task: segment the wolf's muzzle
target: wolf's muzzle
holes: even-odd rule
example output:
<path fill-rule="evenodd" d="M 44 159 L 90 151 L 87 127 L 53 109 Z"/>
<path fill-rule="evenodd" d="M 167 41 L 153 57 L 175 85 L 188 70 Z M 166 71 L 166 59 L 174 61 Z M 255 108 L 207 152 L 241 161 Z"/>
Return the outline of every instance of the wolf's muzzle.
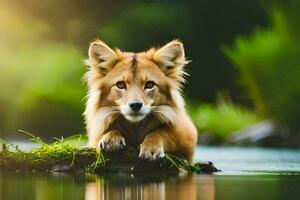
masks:
<path fill-rule="evenodd" d="M 133 100 L 128 103 L 128 104 L 132 111 L 136 112 L 140 111 L 141 107 L 142 109 L 143 104 L 144 103 L 138 100 Z"/>

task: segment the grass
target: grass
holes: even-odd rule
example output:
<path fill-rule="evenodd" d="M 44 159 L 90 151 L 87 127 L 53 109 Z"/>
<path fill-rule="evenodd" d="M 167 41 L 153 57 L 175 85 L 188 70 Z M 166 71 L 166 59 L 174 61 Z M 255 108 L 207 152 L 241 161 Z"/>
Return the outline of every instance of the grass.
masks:
<path fill-rule="evenodd" d="M 78 159 L 76 159 L 79 155 L 83 155 L 88 153 L 90 157 L 90 161 L 85 164 L 85 171 L 93 171 L 102 164 L 106 163 L 100 159 L 103 155 L 100 151 L 79 149 L 76 145 L 69 144 L 68 141 L 73 139 L 74 136 L 64 139 L 54 138 L 54 142 L 50 144 L 45 143 L 42 139 L 24 131 L 20 131 L 30 136 L 30 139 L 40 145 L 40 147 L 33 149 L 29 152 L 25 152 L 19 149 L 19 147 L 12 144 L 8 144 L 2 140 L 2 149 L 0 153 L 0 166 L 1 170 L 16 171 L 30 171 L 34 170 L 43 171 L 50 171 L 54 165 L 61 163 L 69 163 L 70 168 L 74 166 L 75 164 L 78 165 Z M 81 140 L 81 136 L 77 136 L 79 141 Z"/>
<path fill-rule="evenodd" d="M 209 133 L 215 136 L 219 140 L 223 140 L 227 138 L 235 132 L 239 130 L 250 126 L 261 121 L 261 118 L 257 116 L 254 112 L 252 112 L 245 108 L 238 106 L 234 105 L 231 103 L 222 102 L 216 105 L 208 104 L 204 104 L 197 106 L 193 106 L 192 105 L 193 109 L 190 114 L 196 126 L 200 133 L 200 134 L 204 132 Z"/>
<path fill-rule="evenodd" d="M 207 173 L 217 171 L 211 163 L 206 164 L 197 163 L 193 165 L 188 164 L 187 162 L 173 155 L 168 154 L 162 159 L 158 161 L 149 161 L 138 158 L 138 149 L 128 148 L 122 151 L 113 153 L 106 153 L 95 149 L 81 148 L 69 142 L 69 141 L 74 142 L 75 139 L 79 144 L 82 137 L 81 135 L 74 136 L 64 139 L 54 138 L 54 142 L 50 144 L 45 143 L 42 139 L 24 131 L 20 131 L 30 136 L 31 140 L 39 144 L 39 147 L 28 152 L 24 152 L 18 148 L 20 147 L 9 144 L 2 140 L 2 149 L 0 152 L 0 172 L 6 171 L 19 172 L 37 171 L 44 172 L 74 172 L 95 173 L 118 172 L 122 172 L 137 173 L 141 172 L 154 173 L 160 172 L 165 173 L 178 173 L 182 171 L 185 171 L 189 173 Z"/>

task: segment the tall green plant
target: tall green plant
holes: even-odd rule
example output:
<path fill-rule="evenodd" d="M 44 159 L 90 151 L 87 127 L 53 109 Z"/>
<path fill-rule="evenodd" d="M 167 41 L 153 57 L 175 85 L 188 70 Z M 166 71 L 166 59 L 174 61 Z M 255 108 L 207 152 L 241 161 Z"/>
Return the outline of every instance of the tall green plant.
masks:
<path fill-rule="evenodd" d="M 240 37 L 237 38 L 233 47 L 229 48 L 225 48 L 225 52 L 232 61 L 239 72 L 241 82 L 249 92 L 249 96 L 253 99 L 259 111 L 266 116 L 271 118 L 283 125 L 291 129 L 293 133 L 299 132 L 300 126 L 299 120 L 300 116 L 300 38 L 300 28 L 299 24 L 300 14 L 300 5 L 299 1 L 290 1 L 287 3 L 273 5 L 270 15 L 272 25 L 267 29 L 258 29 L 250 38 Z"/>

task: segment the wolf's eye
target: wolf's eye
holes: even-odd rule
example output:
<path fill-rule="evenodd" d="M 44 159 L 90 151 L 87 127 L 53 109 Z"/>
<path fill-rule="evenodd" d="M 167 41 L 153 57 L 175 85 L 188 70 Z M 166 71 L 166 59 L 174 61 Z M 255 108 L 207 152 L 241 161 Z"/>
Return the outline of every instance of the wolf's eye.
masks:
<path fill-rule="evenodd" d="M 155 83 L 152 81 L 147 81 L 145 85 L 145 89 L 152 89 L 154 87 Z"/>
<path fill-rule="evenodd" d="M 120 89 L 125 89 L 126 87 L 125 82 L 123 81 L 118 81 L 116 84 L 116 86 Z"/>

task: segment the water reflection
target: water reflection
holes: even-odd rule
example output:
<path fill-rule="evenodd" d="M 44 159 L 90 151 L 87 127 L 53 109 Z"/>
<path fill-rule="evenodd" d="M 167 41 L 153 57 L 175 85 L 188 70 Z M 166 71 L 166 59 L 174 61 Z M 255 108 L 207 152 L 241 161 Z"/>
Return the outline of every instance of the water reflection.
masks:
<path fill-rule="evenodd" d="M 238 200 L 261 200 L 270 199 L 274 200 L 291 199 L 299 199 L 300 193 L 300 150 L 249 148 L 202 147 L 197 149 L 196 158 L 213 161 L 217 167 L 225 171 L 214 175 L 201 175 L 172 177 L 168 177 L 161 175 L 148 175 L 142 174 L 135 176 L 118 174 L 114 174 L 103 176 L 67 175 L 63 174 L 39 175 L 33 173 L 29 174 L 0 174 L 0 200 L 24 200 L 28 199 L 39 200 L 58 200 L 69 199 L 71 200 L 114 199 L 176 199 L 191 200 L 196 199 L 206 200 L 220 199 L 225 200 L 229 199 Z"/>
<path fill-rule="evenodd" d="M 205 200 L 211 200 L 215 199 L 215 191 L 214 176 L 202 176 L 201 179 L 198 179 L 194 176 L 185 175 L 180 177 L 170 177 L 163 181 L 148 182 L 142 179 L 133 177 L 126 177 L 116 179 L 115 181 L 113 177 L 107 178 L 103 178 L 98 177 L 92 182 L 86 184 L 85 189 L 85 200 L 104 199 L 137 199 L 152 200 L 150 199 L 163 200 L 186 199 L 193 200 L 198 198 Z"/>
<path fill-rule="evenodd" d="M 291 199 L 297 199 L 300 195 L 299 184 L 300 186 L 300 176 L 296 174 L 292 175 L 274 175 L 270 174 L 264 175 L 254 173 L 251 175 L 226 175 L 222 174 L 218 175 L 200 175 L 172 177 L 159 177 L 146 175 L 133 177 L 129 175 L 123 175 L 117 174 L 106 176 L 86 176 L 62 175 L 54 176 L 30 174 L 25 175 L 17 174 L 0 174 L 0 200 L 20 200 L 32 199 L 35 200 L 60 200 L 69 199 L 73 200 L 116 199 L 120 200 L 143 199 L 172 200 L 176 199 L 191 200 L 197 199 L 206 200 L 222 199 L 223 200 L 231 199 L 236 200 L 261 200 L 270 199 L 274 200 Z"/>

